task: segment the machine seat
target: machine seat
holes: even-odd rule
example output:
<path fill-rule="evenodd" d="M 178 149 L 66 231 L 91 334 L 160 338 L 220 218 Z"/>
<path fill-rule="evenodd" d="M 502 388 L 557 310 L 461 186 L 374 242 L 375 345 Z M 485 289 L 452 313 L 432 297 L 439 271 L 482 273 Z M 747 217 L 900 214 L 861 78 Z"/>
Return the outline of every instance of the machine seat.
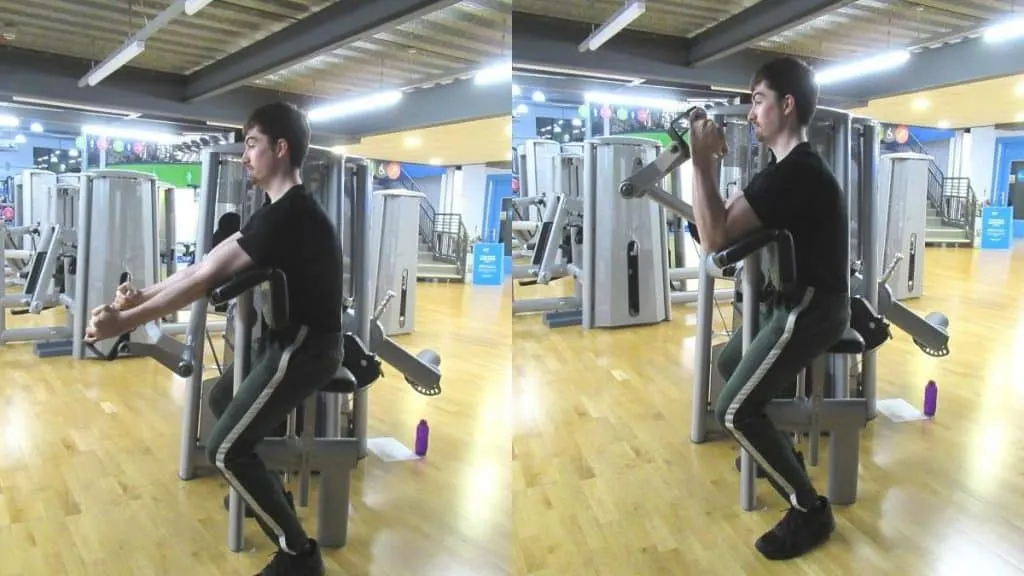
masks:
<path fill-rule="evenodd" d="M 849 327 L 847 327 L 845 332 L 838 342 L 828 349 L 828 354 L 846 354 L 850 355 L 863 353 L 865 349 L 865 342 L 861 335 L 856 331 Z"/>
<path fill-rule="evenodd" d="M 349 394 L 354 393 L 357 388 L 357 382 L 355 377 L 345 366 L 340 366 L 337 372 L 327 384 L 321 390 L 322 392 L 338 394 Z"/>

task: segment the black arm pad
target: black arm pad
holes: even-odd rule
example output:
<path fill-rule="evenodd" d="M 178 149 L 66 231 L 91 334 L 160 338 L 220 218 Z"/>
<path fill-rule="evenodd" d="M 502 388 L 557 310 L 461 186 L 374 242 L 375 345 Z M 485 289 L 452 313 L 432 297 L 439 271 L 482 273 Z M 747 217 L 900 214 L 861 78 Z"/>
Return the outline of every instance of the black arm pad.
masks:
<path fill-rule="evenodd" d="M 265 307 L 264 313 L 267 324 L 272 328 L 284 327 L 288 322 L 289 313 L 288 302 L 288 289 L 286 276 L 281 270 L 269 268 L 255 268 L 239 274 L 226 283 L 214 289 L 210 294 L 211 304 L 218 305 L 228 302 L 244 292 L 267 282 L 270 284 L 269 297 L 269 307 Z"/>
<path fill-rule="evenodd" d="M 712 261 L 717 267 L 721 268 L 738 263 L 759 250 L 774 242 L 778 247 L 779 278 L 784 285 L 790 285 L 796 281 L 796 271 L 795 254 L 792 237 L 787 230 L 760 229 L 743 238 L 733 245 L 711 255 Z"/>

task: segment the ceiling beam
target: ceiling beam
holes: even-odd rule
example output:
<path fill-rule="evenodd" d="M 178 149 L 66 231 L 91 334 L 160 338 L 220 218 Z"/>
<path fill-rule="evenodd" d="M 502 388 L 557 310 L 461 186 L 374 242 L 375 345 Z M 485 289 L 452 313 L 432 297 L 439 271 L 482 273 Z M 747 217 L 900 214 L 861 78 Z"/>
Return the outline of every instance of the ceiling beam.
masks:
<path fill-rule="evenodd" d="M 704 66 L 685 66 L 685 58 L 692 44 L 684 38 L 626 30 L 613 38 L 598 51 L 579 53 L 577 44 L 590 33 L 590 24 L 513 12 L 513 68 L 542 68 L 553 72 L 568 71 L 577 74 L 599 74 L 675 83 L 679 86 L 745 88 L 758 68 L 767 61 L 779 57 L 778 53 L 746 48 Z M 1022 40 L 991 44 L 978 37 L 914 53 L 907 65 L 895 69 L 821 87 L 822 101 L 831 106 L 846 107 L 874 99 L 1024 73 L 1024 59 L 1020 58 Z M 824 61 L 803 57 L 811 66 L 820 67 Z"/>
<path fill-rule="evenodd" d="M 198 101 L 189 102 L 184 99 L 186 80 L 184 76 L 143 70 L 127 67 L 97 86 L 85 89 L 77 87 L 77 81 L 91 64 L 86 60 L 15 49 L 0 49 L 0 95 L 92 107 L 127 114 L 142 114 L 142 120 L 157 119 L 167 122 L 214 122 L 224 124 L 242 125 L 250 112 L 258 106 L 279 101 L 289 102 L 305 110 L 322 102 L 312 97 L 250 87 L 242 87 Z M 478 86 L 471 79 L 406 93 L 397 106 L 313 125 L 315 140 L 329 146 L 332 141 L 347 142 L 353 138 L 511 114 L 511 97 L 508 83 Z"/>
<path fill-rule="evenodd" d="M 192 101 L 207 98 L 241 86 L 255 79 L 280 71 L 346 44 L 370 37 L 449 6 L 456 4 L 458 0 L 348 0 L 334 3 L 269 36 L 208 65 L 189 76 L 185 91 L 185 100 Z"/>
<path fill-rule="evenodd" d="M 773 37 L 817 18 L 832 11 L 853 3 L 856 0 L 762 0 L 692 37 L 686 60 L 689 66 L 700 66 L 733 54 L 767 38 Z"/>
<path fill-rule="evenodd" d="M 864 101 L 1015 75 L 1024 73 L 1024 59 L 1020 56 L 1024 48 L 1024 40 L 990 43 L 979 37 L 915 53 L 904 66 L 887 72 L 864 77 L 853 81 L 827 86 L 829 93 L 842 98 Z"/>
<path fill-rule="evenodd" d="M 622 31 L 596 51 L 578 52 L 578 44 L 590 34 L 591 25 L 581 22 L 513 12 L 512 23 L 512 58 L 514 67 L 533 66 L 554 70 L 587 71 L 594 73 L 700 86 L 746 87 L 759 66 L 773 57 L 767 53 L 746 50 L 718 60 L 715 65 L 697 68 L 685 66 L 684 61 L 690 42 L 685 38 L 627 30 Z"/>

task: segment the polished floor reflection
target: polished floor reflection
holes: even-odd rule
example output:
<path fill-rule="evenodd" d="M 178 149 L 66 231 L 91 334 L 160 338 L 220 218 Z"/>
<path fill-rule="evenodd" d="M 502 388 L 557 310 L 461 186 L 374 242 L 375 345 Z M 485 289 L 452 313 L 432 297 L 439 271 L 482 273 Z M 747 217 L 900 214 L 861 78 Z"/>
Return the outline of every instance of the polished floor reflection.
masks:
<path fill-rule="evenodd" d="M 226 487 L 216 478 L 180 482 L 177 472 L 183 382 L 148 359 L 76 362 L 61 358 L 38 360 L 27 345 L 0 346 L 0 575 L 193 575 L 202 576 L 252 574 L 266 563 L 273 549 L 252 520 L 246 522 L 247 553 L 234 554 L 227 550 L 227 519 L 221 503 Z M 406 576 L 491 576 L 511 573 L 511 515 L 508 401 L 511 378 L 508 298 L 499 290 L 456 285 L 419 284 L 416 334 L 396 339 L 413 351 L 430 346 L 442 355 L 444 395 L 432 399 L 418 396 L 393 369 L 373 389 L 370 407 L 370 435 L 394 437 L 412 448 L 417 424 L 422 417 L 430 422 L 430 451 L 422 462 L 386 463 L 371 455 L 354 474 L 349 545 L 327 553 L 328 574 Z M 315 532 L 315 507 L 300 510 L 305 527 Z M 33 318 L 7 316 L 13 328 Z"/>
<path fill-rule="evenodd" d="M 879 398 L 902 398 L 920 407 L 926 382 L 936 380 L 939 388 L 938 412 L 933 421 L 896 424 L 880 415 L 863 434 L 858 503 L 837 509 L 838 531 L 829 545 L 804 558 L 786 563 L 765 562 L 752 547 L 755 538 L 780 518 L 785 505 L 763 480 L 758 482 L 759 511 L 745 512 L 739 508 L 734 444 L 721 441 L 697 446 L 688 441 L 695 313 L 686 307 L 675 307 L 673 322 L 644 328 L 583 332 L 578 328 L 548 329 L 537 316 L 513 319 L 515 351 L 513 489 L 516 575 L 708 575 L 804 574 L 928 576 L 978 574 L 989 576 L 1024 573 L 1024 388 L 1024 243 L 1018 242 L 1014 253 L 951 249 L 927 249 L 924 298 L 906 303 L 921 314 L 940 309 L 951 318 L 951 355 L 945 358 L 926 357 L 901 331 L 879 351 Z M 827 454 L 811 475 L 822 490 L 826 486 Z M 543 294 L 544 289 L 517 289 L 517 297 Z"/>

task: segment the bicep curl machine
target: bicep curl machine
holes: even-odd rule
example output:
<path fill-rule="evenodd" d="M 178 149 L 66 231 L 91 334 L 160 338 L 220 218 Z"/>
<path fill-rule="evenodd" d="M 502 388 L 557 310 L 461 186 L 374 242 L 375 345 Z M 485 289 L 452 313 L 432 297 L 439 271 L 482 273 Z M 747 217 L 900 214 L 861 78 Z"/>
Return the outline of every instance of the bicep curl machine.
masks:
<path fill-rule="evenodd" d="M 781 430 L 810 438 L 810 465 L 818 465 L 820 435 L 829 434 L 829 474 L 828 497 L 836 504 L 850 504 L 856 501 L 859 457 L 859 432 L 875 414 L 874 350 L 890 338 L 889 320 L 907 332 L 924 352 L 934 355 L 948 354 L 948 318 L 937 312 L 922 318 L 891 298 L 886 282 L 891 270 L 880 278 L 875 263 L 875 168 L 878 156 L 877 124 L 871 120 L 851 117 L 847 112 L 819 108 L 819 116 L 831 121 L 835 140 L 833 166 L 851 161 L 851 143 L 858 144 L 861 191 L 857 196 L 860 219 L 857 247 L 863 259 L 854 258 L 851 286 L 851 325 L 837 343 L 798 374 L 794 397 L 772 400 L 767 409 L 768 415 Z M 712 389 L 712 322 L 714 279 L 731 278 L 741 286 L 735 301 L 742 306 L 743 350 L 747 350 L 759 330 L 759 310 L 766 273 L 775 289 L 784 293 L 796 283 L 795 254 L 791 235 L 785 230 L 760 229 L 717 253 L 705 254 L 699 263 L 698 324 L 691 442 L 702 443 L 709 429 L 718 426 L 712 415 L 718 391 Z M 619 192 L 624 198 L 649 198 L 688 221 L 694 238 L 698 238 L 692 206 L 661 188 L 660 182 L 690 158 L 690 150 L 683 137 L 687 129 L 676 129 L 690 110 L 676 118 L 667 130 L 672 142 L 648 165 L 638 161 L 634 173 L 620 183 Z M 750 455 L 744 450 L 741 457 L 740 504 L 744 510 L 755 508 L 755 469 Z M 848 163 L 837 171 L 848 194 L 852 187 Z M 858 356 L 864 359 L 865 369 L 857 376 L 851 376 L 851 369 Z M 713 112 L 719 120 L 731 111 L 718 109 Z M 866 370 L 869 356 L 871 370 Z"/>
<path fill-rule="evenodd" d="M 369 389 L 383 374 L 383 363 L 392 366 L 420 394 L 435 396 L 441 393 L 440 355 L 429 349 L 414 355 L 386 336 L 379 320 L 390 300 L 386 298 L 374 308 L 373 245 L 368 237 L 372 215 L 372 186 L 368 161 L 357 158 L 346 158 L 311 150 L 305 170 L 323 170 L 322 188 L 307 185 L 341 231 L 345 253 L 345 299 L 343 316 L 343 359 L 339 371 L 284 421 L 280 436 L 263 439 L 256 449 L 269 468 L 299 476 L 298 505 L 307 506 L 312 474 L 320 473 L 317 495 L 318 539 L 323 547 L 342 547 L 347 539 L 351 471 L 366 454 L 366 423 Z M 185 481 L 214 468 L 206 459 L 205 440 L 215 421 L 205 401 L 217 377 L 204 379 L 204 357 L 209 307 L 227 307 L 229 320 L 225 336 L 225 355 L 233 354 L 233 382 L 237 389 L 248 373 L 252 347 L 258 343 L 264 327 L 272 329 L 289 325 L 288 280 L 280 270 L 256 267 L 234 277 L 192 305 L 185 343 L 161 334 L 155 323 L 140 331 L 150 336 L 142 339 L 138 330 L 117 343 L 103 357 L 111 359 L 122 353 L 151 357 L 186 380 L 179 475 Z M 249 187 L 239 160 L 243 151 L 240 143 L 209 147 L 203 151 L 203 178 L 196 249 L 197 263 L 208 253 L 217 217 L 231 210 L 247 218 L 262 200 L 262 192 Z M 229 501 L 228 546 L 233 552 L 243 549 L 243 508 L 233 489 Z"/>

